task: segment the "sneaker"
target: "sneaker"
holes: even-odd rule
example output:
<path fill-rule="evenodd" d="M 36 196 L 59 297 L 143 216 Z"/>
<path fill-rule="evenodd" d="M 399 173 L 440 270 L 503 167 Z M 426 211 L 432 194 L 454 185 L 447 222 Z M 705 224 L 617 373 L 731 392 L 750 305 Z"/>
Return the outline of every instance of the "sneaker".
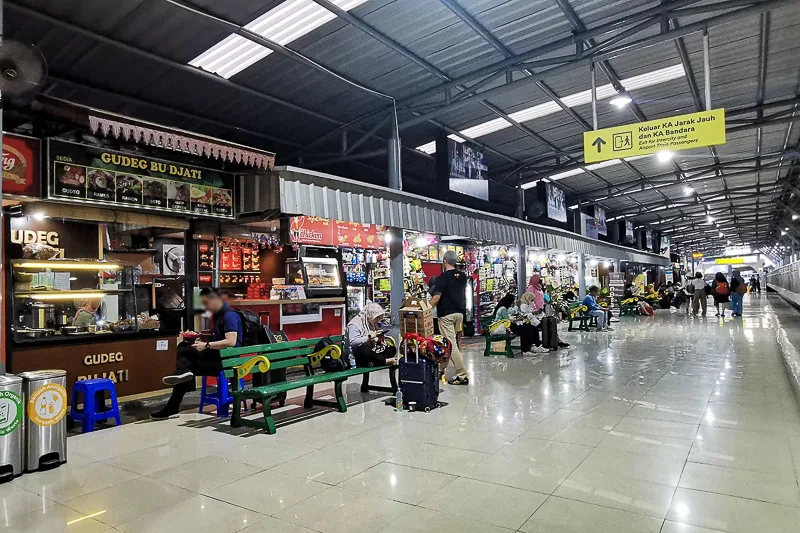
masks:
<path fill-rule="evenodd" d="M 150 419 L 158 421 L 170 419 L 175 419 L 180 417 L 180 413 L 167 411 L 168 409 L 164 408 L 160 410 L 150 414 Z"/>
<path fill-rule="evenodd" d="M 172 387 L 178 384 L 191 380 L 193 377 L 193 373 L 189 371 L 181 373 L 177 373 L 166 376 L 161 381 L 166 385 Z"/>
<path fill-rule="evenodd" d="M 545 346 L 538 345 L 540 346 L 532 346 L 531 348 L 531 352 L 536 353 L 548 353 L 550 349 L 543 347 Z"/>
<path fill-rule="evenodd" d="M 610 327 L 611 326 L 607 326 L 601 331 L 607 332 L 614 331 L 614 328 Z"/>
<path fill-rule="evenodd" d="M 461 378 L 457 377 L 449 381 L 450 386 L 451 385 L 468 385 L 469 383 L 469 379 L 467 378 Z"/>

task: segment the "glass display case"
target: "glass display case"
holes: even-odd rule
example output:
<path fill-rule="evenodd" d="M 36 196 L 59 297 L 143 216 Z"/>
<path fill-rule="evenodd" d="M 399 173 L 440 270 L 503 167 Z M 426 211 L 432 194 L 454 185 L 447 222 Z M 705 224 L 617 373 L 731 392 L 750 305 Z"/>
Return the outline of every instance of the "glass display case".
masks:
<path fill-rule="evenodd" d="M 23 259 L 11 261 L 13 287 L 11 292 L 13 312 L 11 326 L 13 340 L 18 343 L 33 342 L 43 339 L 71 338 L 159 329 L 159 321 L 151 318 L 146 313 L 138 317 L 137 303 L 133 289 L 135 274 L 132 267 L 124 267 L 115 262 L 91 260 L 63 260 L 59 259 L 41 260 Z"/>
<path fill-rule="evenodd" d="M 286 284 L 302 284 L 305 288 L 306 297 L 311 298 L 323 296 L 341 296 L 343 292 L 339 261 L 334 258 L 302 257 L 298 260 L 287 261 Z"/>

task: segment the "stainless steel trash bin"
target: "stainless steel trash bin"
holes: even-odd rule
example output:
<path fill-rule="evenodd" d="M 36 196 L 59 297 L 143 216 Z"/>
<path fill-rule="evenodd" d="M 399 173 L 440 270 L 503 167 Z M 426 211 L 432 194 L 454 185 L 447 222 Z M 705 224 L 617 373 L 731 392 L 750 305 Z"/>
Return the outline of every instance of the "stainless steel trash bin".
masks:
<path fill-rule="evenodd" d="M 57 466 L 67 461 L 67 437 L 66 418 L 67 408 L 69 404 L 66 389 L 66 372 L 62 370 L 41 370 L 21 373 L 27 417 L 25 425 L 26 447 L 26 471 L 34 471 Z"/>
<path fill-rule="evenodd" d="M 22 387 L 23 379 L 13 375 L 0 375 L 0 482 L 8 480 L 23 473 L 24 467 L 24 451 L 25 447 L 24 432 L 24 408 Z"/>

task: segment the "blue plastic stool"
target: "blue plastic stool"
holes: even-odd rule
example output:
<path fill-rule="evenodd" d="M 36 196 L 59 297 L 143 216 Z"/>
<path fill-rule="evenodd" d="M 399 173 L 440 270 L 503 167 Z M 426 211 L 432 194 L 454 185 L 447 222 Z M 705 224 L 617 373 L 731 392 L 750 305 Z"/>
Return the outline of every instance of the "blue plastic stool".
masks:
<path fill-rule="evenodd" d="M 199 410 L 198 412 L 202 414 L 205 406 L 210 405 L 216 406 L 218 417 L 228 417 L 230 413 L 229 408 L 233 401 L 233 397 L 229 389 L 228 380 L 225 376 L 223 371 L 217 377 L 217 389 L 216 394 L 208 394 L 207 376 L 202 377 L 202 384 Z M 240 388 L 244 390 L 244 379 L 239 379 Z"/>
<path fill-rule="evenodd" d="M 82 422 L 83 434 L 94 431 L 96 422 L 113 418 L 118 426 L 121 425 L 121 420 L 116 391 L 114 383 L 108 379 L 97 378 L 77 382 L 73 385 L 71 410 L 70 415 L 73 421 Z M 107 390 L 111 401 L 111 407 L 107 409 L 105 403 L 105 394 Z M 79 393 L 83 394 L 83 410 L 78 410 L 79 398 Z"/>

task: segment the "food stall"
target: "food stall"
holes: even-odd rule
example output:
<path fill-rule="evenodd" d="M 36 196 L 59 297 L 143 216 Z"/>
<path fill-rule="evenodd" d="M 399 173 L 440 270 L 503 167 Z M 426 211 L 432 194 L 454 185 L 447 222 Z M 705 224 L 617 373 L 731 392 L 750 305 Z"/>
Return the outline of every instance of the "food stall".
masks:
<path fill-rule="evenodd" d="M 4 301 L 7 367 L 13 373 L 56 367 L 67 371 L 69 389 L 74 381 L 102 376 L 115 382 L 121 398 L 164 389 L 160 378 L 173 369 L 177 332 L 187 327 L 187 287 L 192 283 L 186 276 L 187 234 L 192 218 L 233 220 L 236 174 L 197 165 L 198 159 L 162 149 L 125 147 L 125 151 L 86 135 L 80 143 L 72 139 L 51 139 L 44 141 L 46 147 L 44 199 L 19 203 L 5 216 L 5 280 L 9 297 Z"/>

